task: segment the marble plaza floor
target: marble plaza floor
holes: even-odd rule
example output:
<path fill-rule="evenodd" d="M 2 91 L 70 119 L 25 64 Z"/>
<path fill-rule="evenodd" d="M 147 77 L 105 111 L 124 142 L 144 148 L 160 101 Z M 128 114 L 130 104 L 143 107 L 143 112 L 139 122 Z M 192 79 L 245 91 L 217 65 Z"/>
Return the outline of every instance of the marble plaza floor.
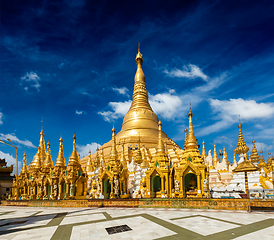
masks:
<path fill-rule="evenodd" d="M 54 208 L 8 207 L 0 206 L 0 240 L 28 240 L 49 239 L 53 240 L 62 239 L 66 240 L 70 239 L 74 240 L 103 239 L 166 239 L 220 239 L 224 240 L 228 239 L 249 240 L 253 239 L 274 240 L 274 212 L 254 212 L 248 213 L 244 211 L 213 210 L 195 209 L 173 209 L 147 208 L 145 209 L 137 208 Z"/>

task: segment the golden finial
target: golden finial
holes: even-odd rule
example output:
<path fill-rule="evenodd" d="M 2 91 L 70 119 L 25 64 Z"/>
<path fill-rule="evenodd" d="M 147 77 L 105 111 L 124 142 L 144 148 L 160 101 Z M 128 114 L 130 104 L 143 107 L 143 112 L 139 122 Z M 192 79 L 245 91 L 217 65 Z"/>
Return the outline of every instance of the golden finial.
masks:
<path fill-rule="evenodd" d="M 192 118 L 193 114 L 191 110 L 191 101 L 190 104 L 190 109 L 188 115 L 189 118 L 191 116 Z"/>
<path fill-rule="evenodd" d="M 249 150 L 249 148 L 247 147 L 243 137 L 242 130 L 241 131 L 242 125 L 240 121 L 240 116 L 239 118 L 239 123 L 238 127 L 239 129 L 238 140 L 236 149 L 233 151 L 237 154 L 242 154 L 240 153 L 246 154 Z"/>
<path fill-rule="evenodd" d="M 238 128 L 241 128 L 242 126 L 240 119 L 240 114 L 239 117 L 239 123 Z"/>
<path fill-rule="evenodd" d="M 137 65 L 140 64 L 142 64 L 143 60 L 142 53 L 141 55 L 140 48 L 140 43 L 138 43 L 138 52 L 136 56 L 136 61 Z"/>

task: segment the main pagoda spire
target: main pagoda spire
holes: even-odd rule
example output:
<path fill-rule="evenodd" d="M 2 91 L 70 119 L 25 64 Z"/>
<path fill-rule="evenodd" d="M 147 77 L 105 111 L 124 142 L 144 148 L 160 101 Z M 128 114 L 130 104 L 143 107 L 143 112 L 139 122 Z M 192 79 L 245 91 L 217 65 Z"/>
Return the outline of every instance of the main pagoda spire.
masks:
<path fill-rule="evenodd" d="M 119 134 L 123 135 L 127 135 L 124 131 L 130 131 L 129 135 L 138 137 L 139 134 L 144 135 L 142 134 L 147 134 L 148 130 L 154 130 L 153 134 L 156 139 L 158 130 L 158 117 L 153 111 L 149 103 L 145 77 L 142 67 L 143 57 L 140 51 L 140 44 L 138 44 L 138 52 L 136 56 L 136 60 L 137 68 L 134 80 L 134 89 L 132 99 L 132 103 L 130 108 L 127 114 L 125 115 L 121 131 Z M 164 132 L 164 137 L 167 137 Z"/>
<path fill-rule="evenodd" d="M 148 100 L 148 96 L 146 86 L 145 76 L 142 67 L 143 59 L 142 55 L 140 51 L 140 44 L 138 44 L 138 52 L 136 56 L 137 72 L 136 70 L 134 88 L 133 95 L 133 99 L 132 104 L 130 110 L 133 109 L 140 109 L 138 108 L 147 109 L 151 111 L 152 111 L 151 107 Z"/>

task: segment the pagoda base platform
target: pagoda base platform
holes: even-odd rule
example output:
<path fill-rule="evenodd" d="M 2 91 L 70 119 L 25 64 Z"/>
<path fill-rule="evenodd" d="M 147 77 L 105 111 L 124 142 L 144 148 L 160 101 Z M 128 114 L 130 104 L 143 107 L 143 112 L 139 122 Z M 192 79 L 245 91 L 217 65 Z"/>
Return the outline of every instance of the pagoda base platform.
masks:
<path fill-rule="evenodd" d="M 129 198 L 127 199 L 100 199 L 66 200 L 3 200 L 0 202 L 0 206 L 12 206 L 35 207 L 109 207 L 150 208 L 167 208 L 210 209 L 235 210 L 247 210 L 248 206 L 248 202 L 247 199 L 201 199 L 197 198 L 171 199 L 166 198 L 164 199 L 159 198 L 137 199 L 133 199 Z M 274 200 L 261 200 L 257 199 L 250 202 L 251 209 L 266 208 L 274 211 Z"/>

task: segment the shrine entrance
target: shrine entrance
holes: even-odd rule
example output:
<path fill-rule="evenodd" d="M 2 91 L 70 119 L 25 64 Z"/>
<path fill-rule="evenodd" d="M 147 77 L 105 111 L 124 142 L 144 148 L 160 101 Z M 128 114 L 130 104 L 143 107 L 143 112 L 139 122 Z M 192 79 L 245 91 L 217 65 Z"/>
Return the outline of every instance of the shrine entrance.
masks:
<path fill-rule="evenodd" d="M 186 189 L 187 190 L 192 190 L 197 189 L 197 177 L 196 175 L 192 173 L 189 173 L 185 175 L 184 178 L 184 186 Z"/>
<path fill-rule="evenodd" d="M 160 191 L 161 189 L 161 179 L 159 175 L 155 175 L 157 176 L 153 176 L 151 182 L 151 187 L 152 197 L 156 197 L 156 192 Z"/>
<path fill-rule="evenodd" d="M 109 199 L 109 195 L 111 191 L 111 186 L 109 182 L 109 179 L 108 178 L 104 180 L 103 189 L 104 199 Z"/>
<path fill-rule="evenodd" d="M 194 197 L 197 193 L 197 176 L 193 173 L 189 173 L 184 176 L 183 181 L 184 192 L 186 195 L 186 197 Z"/>

